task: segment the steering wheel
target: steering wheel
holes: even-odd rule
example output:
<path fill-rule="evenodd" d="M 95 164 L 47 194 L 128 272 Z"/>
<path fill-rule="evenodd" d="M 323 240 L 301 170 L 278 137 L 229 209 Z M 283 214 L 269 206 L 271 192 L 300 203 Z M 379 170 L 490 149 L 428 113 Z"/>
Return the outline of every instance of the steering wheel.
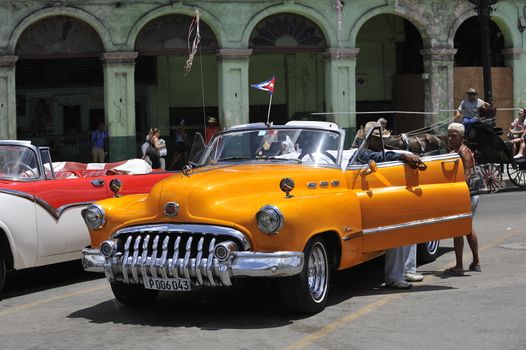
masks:
<path fill-rule="evenodd" d="M 312 161 L 314 162 L 314 158 L 315 159 L 311 152 L 302 152 L 298 157 L 299 160 L 303 161 L 303 159 L 307 156 L 309 156 Z M 333 155 L 326 151 L 320 151 L 322 152 L 317 152 L 322 154 L 328 158 L 335 164 L 337 163 L 337 161 L 335 157 Z"/>
<path fill-rule="evenodd" d="M 38 176 L 30 166 L 20 161 L 8 161 L 10 162 L 6 162 L 2 168 L 9 175 L 14 174 L 15 170 L 17 171 L 19 176 L 22 177 L 29 177 L 27 173 L 24 172 L 26 171 L 30 171 L 35 178 L 38 177 Z"/>

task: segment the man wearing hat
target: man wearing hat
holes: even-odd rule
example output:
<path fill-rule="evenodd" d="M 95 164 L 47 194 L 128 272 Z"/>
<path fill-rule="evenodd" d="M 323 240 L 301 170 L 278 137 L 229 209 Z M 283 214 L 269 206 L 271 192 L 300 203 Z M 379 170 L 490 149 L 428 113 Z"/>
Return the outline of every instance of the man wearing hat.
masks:
<path fill-rule="evenodd" d="M 205 140 L 206 144 L 208 144 L 212 137 L 220 130 L 217 121 L 215 117 L 209 116 L 208 116 L 206 124 L 205 133 Z"/>
<path fill-rule="evenodd" d="M 415 154 L 408 152 L 401 152 L 385 151 L 385 160 L 383 159 L 382 148 L 382 144 L 380 132 L 385 139 L 389 134 L 384 132 L 379 122 L 370 121 L 365 125 L 364 132 L 364 137 L 367 137 L 371 129 L 373 131 L 371 136 L 367 141 L 367 148 L 361 150 L 357 158 L 358 161 L 366 165 L 370 160 L 374 160 L 375 162 L 392 161 L 404 161 L 409 163 L 413 168 L 420 163 L 420 158 Z"/>
<path fill-rule="evenodd" d="M 407 289 L 413 286 L 409 282 L 415 282 L 423 280 L 423 276 L 416 273 L 416 265 L 414 271 L 406 269 L 406 261 L 411 260 L 410 254 L 414 248 L 416 253 L 416 246 L 405 246 L 386 250 L 385 255 L 385 265 L 384 269 L 385 283 L 387 287 L 398 289 Z M 357 158 L 362 163 L 367 164 L 371 159 L 376 162 L 389 161 L 404 161 L 410 164 L 414 169 L 421 161 L 418 156 L 410 152 L 401 152 L 385 151 L 385 161 L 382 152 L 382 146 L 381 137 L 386 137 L 383 131 L 382 125 L 378 122 L 371 121 L 366 124 L 364 130 L 365 138 L 372 129 L 372 134 L 366 142 L 367 149 L 361 150 Z M 416 255 L 415 253 L 414 258 L 416 261 Z"/>
<path fill-rule="evenodd" d="M 479 111 L 481 107 L 485 108 L 490 106 L 488 103 L 477 97 L 478 95 L 477 91 L 473 88 L 469 88 L 465 93 L 466 97 L 462 100 L 458 108 L 455 112 L 455 117 L 459 118 L 462 114 L 463 118 L 462 122 L 465 124 L 467 123 L 472 124 L 474 118 L 478 119 L 480 113 Z"/>

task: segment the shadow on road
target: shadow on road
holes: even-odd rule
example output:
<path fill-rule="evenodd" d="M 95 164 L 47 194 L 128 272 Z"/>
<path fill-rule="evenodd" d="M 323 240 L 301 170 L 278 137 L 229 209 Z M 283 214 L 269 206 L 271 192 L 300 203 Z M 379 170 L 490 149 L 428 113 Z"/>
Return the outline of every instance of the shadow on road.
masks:
<path fill-rule="evenodd" d="M 48 266 L 8 272 L 5 288 L 0 295 L 0 300 L 16 297 L 55 288 L 72 284 L 91 280 L 100 279 L 104 275 L 85 272 L 79 260 L 78 260 Z"/>
<path fill-rule="evenodd" d="M 307 316 L 291 315 L 285 311 L 279 297 L 279 290 L 276 281 L 268 280 L 243 281 L 239 286 L 229 288 L 207 289 L 197 290 L 191 293 L 174 295 L 169 293 L 161 293 L 155 304 L 150 306 L 133 308 L 124 306 L 112 299 L 70 314 L 68 318 L 82 318 L 98 324 L 112 323 L 169 327 L 197 327 L 203 330 L 236 329 L 251 329 L 280 327 Z M 398 293 L 402 292 L 382 287 L 383 281 L 384 258 L 378 258 L 351 269 L 333 274 L 328 305 L 335 305 L 348 300 L 365 296 Z M 441 286 L 419 286 L 415 285 L 412 290 L 402 293 L 422 292 L 452 288 Z"/>

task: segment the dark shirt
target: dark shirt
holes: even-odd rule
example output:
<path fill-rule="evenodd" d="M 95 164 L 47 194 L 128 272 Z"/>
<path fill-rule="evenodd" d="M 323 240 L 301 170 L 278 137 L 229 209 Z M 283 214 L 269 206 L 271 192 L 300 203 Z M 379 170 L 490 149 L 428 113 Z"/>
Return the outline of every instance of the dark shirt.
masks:
<path fill-rule="evenodd" d="M 383 156 L 381 151 L 377 152 L 367 149 L 361 150 L 356 159 L 357 163 L 367 164 L 370 159 L 378 163 L 380 162 L 384 162 Z M 385 151 L 385 161 L 396 161 L 401 160 L 401 155 L 402 154 L 390 151 Z"/>

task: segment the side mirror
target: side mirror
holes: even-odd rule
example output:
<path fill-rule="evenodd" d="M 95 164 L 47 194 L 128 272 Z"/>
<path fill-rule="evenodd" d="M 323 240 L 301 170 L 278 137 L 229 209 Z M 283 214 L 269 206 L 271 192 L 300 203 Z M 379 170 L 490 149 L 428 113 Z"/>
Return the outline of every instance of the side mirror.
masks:
<path fill-rule="evenodd" d="M 368 175 L 377 171 L 377 163 L 373 160 L 369 160 L 368 164 L 368 168 L 363 171 L 362 174 L 363 175 Z"/>
<path fill-rule="evenodd" d="M 110 182 L 109 186 L 110 190 L 114 193 L 114 197 L 119 197 L 118 191 L 119 192 L 122 188 L 122 182 L 118 179 L 112 179 Z"/>

